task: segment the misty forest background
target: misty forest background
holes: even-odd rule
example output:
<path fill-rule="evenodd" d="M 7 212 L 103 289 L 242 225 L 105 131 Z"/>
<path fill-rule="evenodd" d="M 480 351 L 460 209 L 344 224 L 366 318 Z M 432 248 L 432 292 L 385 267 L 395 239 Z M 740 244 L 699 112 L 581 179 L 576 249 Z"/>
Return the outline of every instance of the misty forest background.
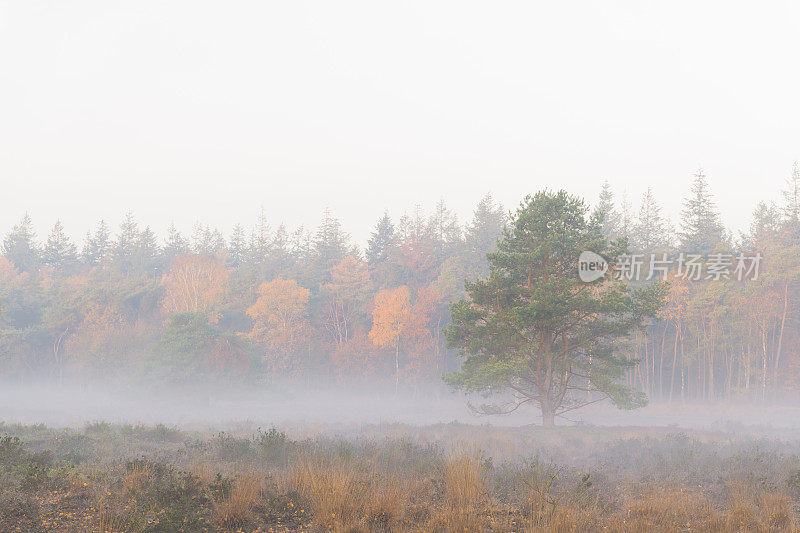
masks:
<path fill-rule="evenodd" d="M 272 227 L 263 209 L 251 231 L 237 225 L 230 237 L 199 223 L 187 238 L 172 227 L 162 240 L 128 214 L 116 232 L 101 221 L 78 248 L 58 221 L 44 241 L 39 240 L 27 215 L 4 236 L 0 261 L 0 380 L 24 383 L 41 380 L 59 383 L 95 381 L 173 386 L 177 383 L 270 385 L 279 381 L 309 385 L 375 386 L 393 389 L 398 371 L 401 389 L 422 395 L 441 389 L 443 375 L 459 369 L 457 353 L 447 349 L 443 329 L 448 325 L 450 304 L 465 297 L 464 281 L 488 275 L 487 253 L 492 252 L 506 225 L 509 213 L 488 194 L 476 206 L 472 220 L 462 225 L 441 200 L 429 214 L 418 207 L 395 222 L 386 214 L 377 223 L 364 251 L 354 244 L 329 211 L 316 231 Z M 748 233 L 735 235 L 724 228 L 702 171 L 687 185 L 680 221 L 667 220 L 649 189 L 637 207 L 616 199 L 607 181 L 590 209 L 602 219 L 602 232 L 609 238 L 627 237 L 632 253 L 762 253 L 758 280 L 690 281 L 671 275 L 667 305 L 656 320 L 617 348 L 630 359 L 639 361 L 625 372 L 624 382 L 646 393 L 652 401 L 743 400 L 765 402 L 800 398 L 800 176 L 796 164 L 781 199 L 756 206 Z"/>

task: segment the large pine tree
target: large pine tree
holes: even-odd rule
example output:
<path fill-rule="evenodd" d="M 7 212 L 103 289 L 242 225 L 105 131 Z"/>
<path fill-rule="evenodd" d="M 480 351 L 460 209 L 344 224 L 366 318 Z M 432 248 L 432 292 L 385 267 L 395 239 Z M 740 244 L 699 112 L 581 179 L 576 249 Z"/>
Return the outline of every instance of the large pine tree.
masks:
<path fill-rule="evenodd" d="M 449 347 L 458 349 L 465 358 L 461 371 L 448 377 L 451 384 L 467 391 L 490 393 L 512 390 L 519 401 L 509 405 L 484 407 L 490 411 L 514 409 L 525 403 L 538 405 L 545 426 L 552 426 L 556 416 L 589 403 L 609 399 L 618 407 L 635 407 L 645 404 L 645 395 L 619 383 L 623 370 L 633 363 L 614 349 L 616 339 L 623 338 L 647 316 L 653 316 L 663 303 L 663 290 L 658 284 L 633 292 L 623 282 L 613 279 L 610 272 L 594 282 L 581 282 L 577 275 L 579 255 L 584 251 L 591 251 L 606 257 L 613 267 L 614 258 L 624 252 L 622 240 L 609 245 L 596 225 L 586 222 L 587 209 L 581 200 L 562 191 L 555 193 L 544 191 L 526 199 L 515 214 L 495 253 L 489 254 L 490 271 L 488 277 L 467 283 L 468 298 L 452 305 L 452 323 L 446 330 Z"/>

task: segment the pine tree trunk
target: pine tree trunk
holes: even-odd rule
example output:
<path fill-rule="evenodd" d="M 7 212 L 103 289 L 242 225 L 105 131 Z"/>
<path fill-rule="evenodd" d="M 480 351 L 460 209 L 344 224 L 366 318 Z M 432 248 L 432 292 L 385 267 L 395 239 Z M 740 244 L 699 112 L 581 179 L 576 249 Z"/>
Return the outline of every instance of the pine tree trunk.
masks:
<path fill-rule="evenodd" d="M 546 428 L 551 428 L 555 427 L 555 414 L 551 408 L 546 408 L 542 405 L 542 426 Z"/>

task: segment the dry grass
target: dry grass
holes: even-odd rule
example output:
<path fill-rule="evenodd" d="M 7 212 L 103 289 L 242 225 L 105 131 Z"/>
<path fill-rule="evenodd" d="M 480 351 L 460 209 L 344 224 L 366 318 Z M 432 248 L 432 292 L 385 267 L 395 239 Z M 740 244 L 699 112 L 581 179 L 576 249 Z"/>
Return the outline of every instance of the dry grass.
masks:
<path fill-rule="evenodd" d="M 757 489 L 744 483 L 732 483 L 729 489 L 729 503 L 725 519 L 726 530 L 773 531 L 798 531 L 798 523 L 792 499 L 788 494 Z"/>
<path fill-rule="evenodd" d="M 235 474 L 233 485 L 228 496 L 220 500 L 215 500 L 213 504 L 213 522 L 222 528 L 235 529 L 250 523 L 253 517 L 254 509 L 264 498 L 266 479 L 255 470 L 250 469 Z"/>
<path fill-rule="evenodd" d="M 360 512 L 366 492 L 364 486 L 357 482 L 356 474 L 352 466 L 345 464 L 343 460 L 327 460 L 317 456 L 302 455 L 291 468 L 289 474 L 289 484 L 295 487 L 298 491 L 310 504 L 314 517 L 324 526 L 340 532 L 346 526 L 359 522 Z"/>
<path fill-rule="evenodd" d="M 331 531 L 375 533 L 393 531 L 463 532 L 467 531 L 524 532 L 757 531 L 799 531 L 797 503 L 800 499 L 800 455 L 782 443 L 726 446 L 681 437 L 619 441 L 596 447 L 602 457 L 593 467 L 572 465 L 540 452 L 527 459 L 496 462 L 469 447 L 442 449 L 404 440 L 351 442 L 335 439 L 290 442 L 280 454 L 262 454 L 243 437 L 232 440 L 187 441 L 189 446 L 180 451 L 170 441 L 175 453 L 157 460 L 143 459 L 140 453 L 125 464 L 93 462 L 91 466 L 52 467 L 41 486 L 22 493 L 24 468 L 30 468 L 33 456 L 26 456 L 11 470 L 0 471 L 7 481 L 0 489 L 0 529 L 13 531 L 15 522 L 25 531 L 75 530 L 76 524 L 91 524 L 93 531 Z M 112 439 L 114 427 L 90 433 L 93 439 L 103 439 L 103 453 L 121 451 Z M 13 507 L 15 500 L 38 504 L 39 516 L 26 514 L 31 505 Z M 186 516 L 194 516 L 191 526 L 183 526 Z M 219 453 L 220 442 L 226 446 L 224 455 Z"/>
<path fill-rule="evenodd" d="M 290 467 L 286 480 L 286 487 L 299 493 L 304 500 L 309 502 L 311 512 L 320 526 L 337 531 L 391 531 L 408 526 L 411 521 L 405 516 L 414 508 L 415 488 L 419 485 L 390 466 L 379 464 L 375 458 L 357 461 L 338 458 L 334 459 L 311 455 L 303 455 Z"/>
<path fill-rule="evenodd" d="M 482 512 L 485 508 L 487 502 L 484 482 L 481 469 L 481 458 L 476 455 L 463 452 L 452 454 L 444 460 L 439 472 L 444 488 L 444 499 L 442 516 L 433 516 L 433 525 L 448 531 L 477 531 L 482 529 Z"/>

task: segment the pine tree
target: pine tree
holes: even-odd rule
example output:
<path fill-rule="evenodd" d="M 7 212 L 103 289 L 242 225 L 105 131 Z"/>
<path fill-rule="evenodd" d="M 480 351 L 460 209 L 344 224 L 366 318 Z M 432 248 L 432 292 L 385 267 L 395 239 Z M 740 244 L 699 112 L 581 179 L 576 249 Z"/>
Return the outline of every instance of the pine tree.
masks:
<path fill-rule="evenodd" d="M 753 214 L 753 219 L 749 229 L 749 233 L 745 239 L 745 244 L 750 247 L 757 247 L 766 240 L 777 234 L 780 224 L 780 212 L 774 203 L 768 203 L 762 201 L 757 204 Z"/>
<path fill-rule="evenodd" d="M 415 204 L 413 212 L 413 216 L 401 218 L 401 234 L 404 240 L 410 239 L 419 240 L 428 239 L 432 240 L 433 238 L 431 234 L 429 225 L 427 223 L 423 208 L 420 204 Z"/>
<path fill-rule="evenodd" d="M 113 247 L 114 262 L 124 270 L 128 269 L 137 250 L 139 238 L 140 236 L 138 226 L 131 212 L 128 212 L 120 226 L 118 235 Z"/>
<path fill-rule="evenodd" d="M 667 247 L 669 241 L 666 224 L 661 215 L 661 209 L 655 199 L 649 186 L 643 197 L 637 220 L 633 226 L 631 234 L 632 245 L 638 252 L 651 252 L 663 249 Z"/>
<path fill-rule="evenodd" d="M 305 265 L 311 260 L 313 249 L 313 237 L 303 226 L 299 226 L 294 232 L 292 232 L 289 243 L 291 255 L 298 264 Z"/>
<path fill-rule="evenodd" d="M 462 243 L 462 231 L 456 215 L 446 207 L 444 199 L 440 199 L 437 203 L 433 213 L 428 222 L 429 232 L 432 237 L 437 250 L 437 255 L 441 258 L 451 255 Z"/>
<path fill-rule="evenodd" d="M 234 228 L 228 243 L 228 262 L 229 266 L 236 267 L 240 266 L 245 261 L 246 249 L 245 234 L 241 224 L 236 224 Z"/>
<path fill-rule="evenodd" d="M 136 241 L 135 264 L 139 271 L 147 275 L 158 276 L 165 270 L 166 265 L 160 264 L 159 260 L 160 250 L 158 245 L 156 236 L 149 226 L 148 226 L 138 234 Z"/>
<path fill-rule="evenodd" d="M 75 244 L 71 242 L 64 232 L 61 222 L 58 219 L 53 227 L 42 252 L 42 263 L 52 267 L 57 271 L 65 271 L 74 267 L 77 260 L 77 250 Z"/>
<path fill-rule="evenodd" d="M 223 237 L 217 229 L 211 229 L 209 225 L 204 225 L 199 222 L 195 224 L 192 239 L 192 249 L 194 253 L 212 255 L 217 253 L 225 249 L 225 242 Z"/>
<path fill-rule="evenodd" d="M 643 406 L 647 400 L 642 392 L 622 384 L 623 372 L 635 364 L 620 354 L 617 341 L 623 340 L 648 317 L 653 317 L 664 303 L 660 285 L 653 285 L 642 291 L 633 292 L 621 281 L 609 276 L 585 283 L 575 275 L 576 258 L 583 251 L 588 250 L 614 258 L 625 250 L 614 242 L 610 246 L 594 225 L 588 224 L 585 218 L 588 210 L 580 199 L 561 191 L 554 193 L 546 191 L 525 198 L 494 254 L 490 254 L 490 275 L 465 285 L 469 297 L 451 305 L 452 323 L 446 329 L 448 347 L 459 351 L 465 359 L 459 372 L 448 377 L 450 384 L 467 392 L 496 393 L 509 390 L 519 395 L 522 402 L 539 406 L 544 426 L 554 426 L 556 416 L 607 397 L 617 406 L 627 408 Z M 501 403 L 486 410 L 495 413 L 520 406 Z"/>
<path fill-rule="evenodd" d="M 36 236 L 33 228 L 31 218 L 26 212 L 19 223 L 14 226 L 4 239 L 3 244 L 3 255 L 12 262 L 19 271 L 30 272 L 35 272 L 38 268 L 40 260 L 40 254 L 38 246 L 35 240 Z"/>
<path fill-rule="evenodd" d="M 368 247 L 366 253 L 368 264 L 372 266 L 387 261 L 390 257 L 391 251 L 397 245 L 394 226 L 386 210 L 377 224 L 368 241 Z"/>
<path fill-rule="evenodd" d="M 602 234 L 607 238 L 615 238 L 619 236 L 620 228 L 620 216 L 614 205 L 613 196 L 609 182 L 605 180 L 601 189 L 597 204 L 593 212 L 592 217 L 600 226 Z"/>
<path fill-rule="evenodd" d="M 706 254 L 711 253 L 718 245 L 726 243 L 725 231 L 720 222 L 709 192 L 706 177 L 700 169 L 694 176 L 690 197 L 685 200 L 682 214 L 680 240 L 682 251 L 687 253 Z"/>
<path fill-rule="evenodd" d="M 466 229 L 465 236 L 466 251 L 470 264 L 476 275 L 485 275 L 488 271 L 487 254 L 494 252 L 498 240 L 503 234 L 507 218 L 502 206 L 495 202 L 491 194 L 487 193 L 479 202 L 474 212 L 472 220 Z"/>
<path fill-rule="evenodd" d="M 171 223 L 169 227 L 166 241 L 162 250 L 162 254 L 164 259 L 165 265 L 170 265 L 175 257 L 188 252 L 189 248 L 189 244 L 188 242 L 175 227 L 174 223 Z"/>
<path fill-rule="evenodd" d="M 271 229 L 267 219 L 265 210 L 262 204 L 256 225 L 251 233 L 248 254 L 248 260 L 255 266 L 261 268 L 267 260 L 272 248 L 272 240 Z"/>
<path fill-rule="evenodd" d="M 272 247 L 272 255 L 271 266 L 276 275 L 283 272 L 294 264 L 294 259 L 291 250 L 291 236 L 282 222 L 275 231 Z"/>
<path fill-rule="evenodd" d="M 93 266 L 100 264 L 106 257 L 111 247 L 110 236 L 110 231 L 108 226 L 104 220 L 100 220 L 94 234 L 87 232 L 85 243 L 81 255 L 84 261 Z"/>
<path fill-rule="evenodd" d="M 315 235 L 314 242 L 314 257 L 315 275 L 326 278 L 331 267 L 337 264 L 347 255 L 350 248 L 349 243 L 349 235 L 342 231 L 340 221 L 334 217 L 326 207 L 323 217 L 323 220 Z"/>
<path fill-rule="evenodd" d="M 785 203 L 783 209 L 784 222 L 792 237 L 796 240 L 800 237 L 800 170 L 796 161 L 791 175 L 787 181 L 787 189 L 783 191 Z"/>

